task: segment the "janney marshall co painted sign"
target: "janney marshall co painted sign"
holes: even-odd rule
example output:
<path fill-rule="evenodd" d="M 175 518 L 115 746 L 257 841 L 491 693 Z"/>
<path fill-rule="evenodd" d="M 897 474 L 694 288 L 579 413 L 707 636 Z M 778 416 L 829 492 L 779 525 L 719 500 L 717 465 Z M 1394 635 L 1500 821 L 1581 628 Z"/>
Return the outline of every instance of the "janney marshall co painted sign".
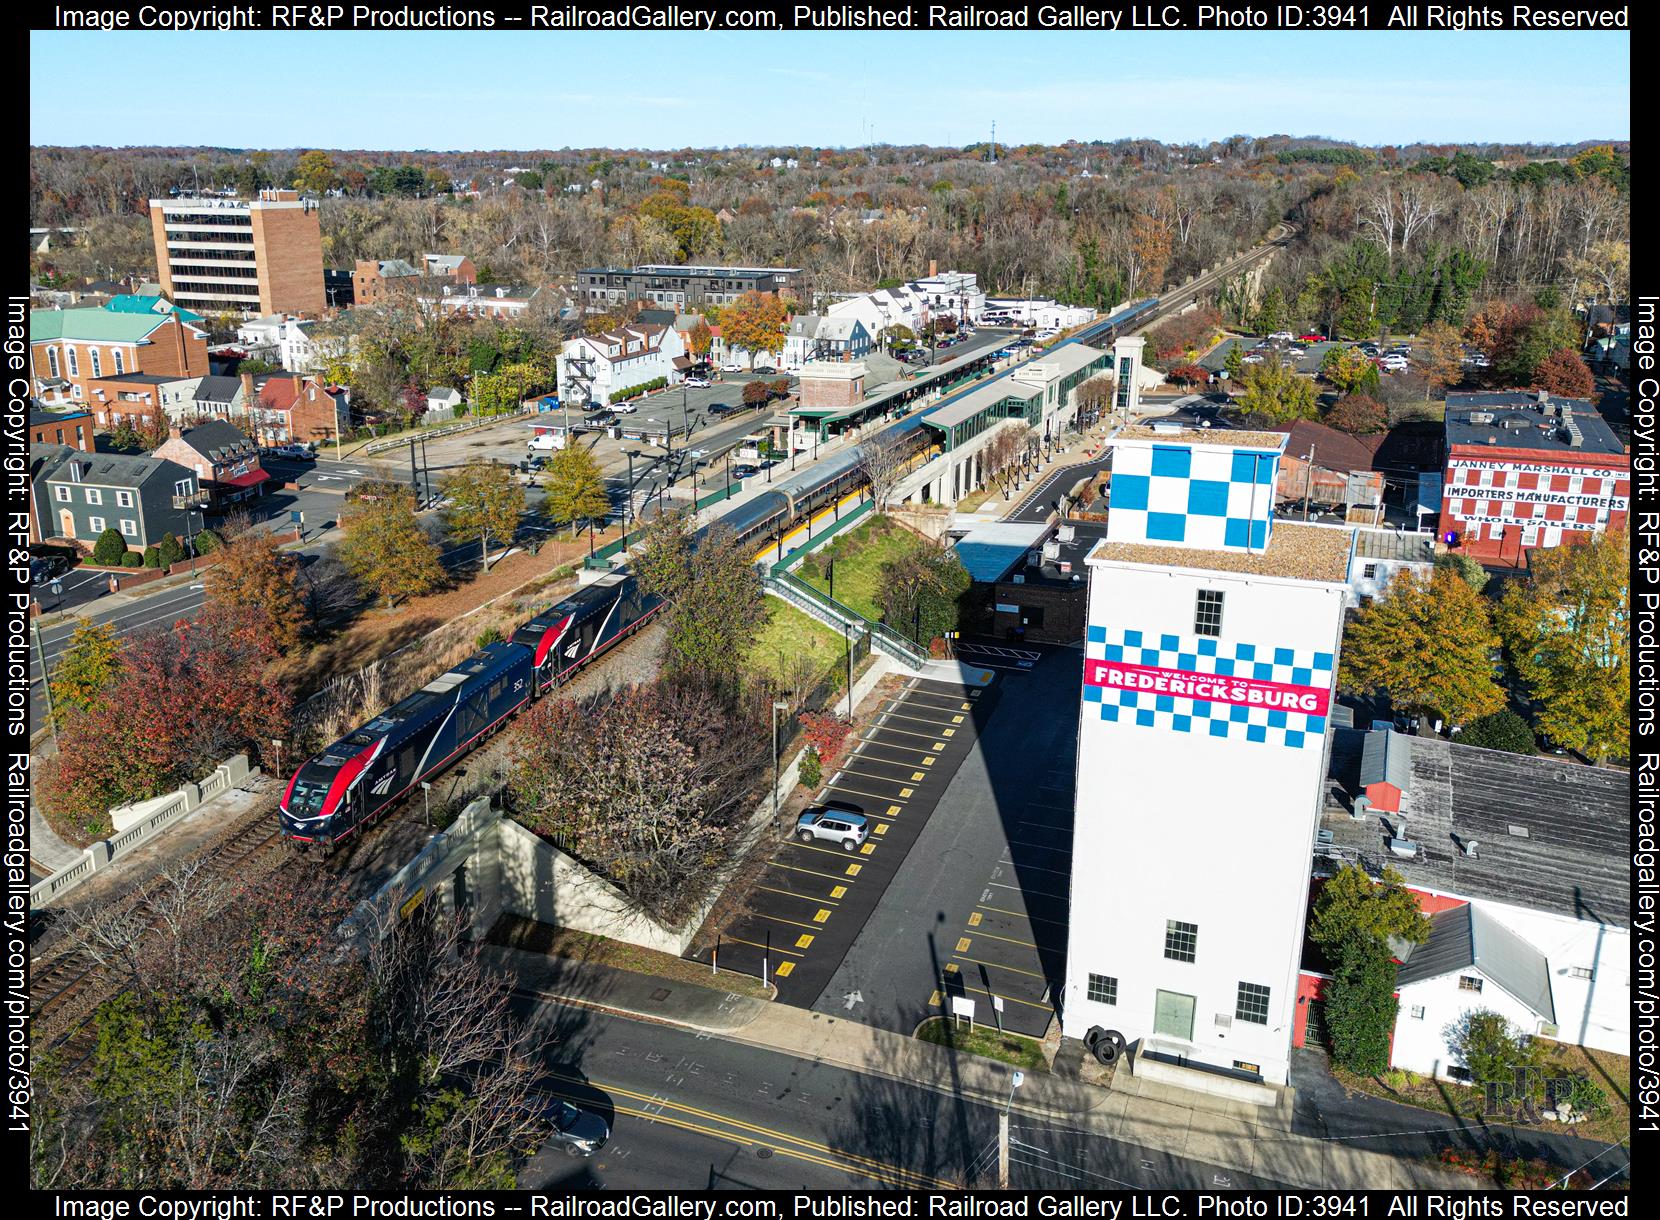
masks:
<path fill-rule="evenodd" d="M 1200 701 L 1287 711 L 1317 716 L 1326 716 L 1331 694 L 1328 688 L 1161 667 L 1145 666 L 1089 658 L 1085 663 L 1086 684 L 1113 690 L 1144 692 Z"/>

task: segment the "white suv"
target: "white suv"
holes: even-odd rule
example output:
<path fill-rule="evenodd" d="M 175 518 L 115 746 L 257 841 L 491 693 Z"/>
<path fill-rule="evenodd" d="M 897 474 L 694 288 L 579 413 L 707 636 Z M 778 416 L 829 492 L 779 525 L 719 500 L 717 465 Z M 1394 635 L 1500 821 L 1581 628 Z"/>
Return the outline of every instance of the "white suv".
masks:
<path fill-rule="evenodd" d="M 833 807 L 818 806 L 810 809 L 800 815 L 797 822 L 797 836 L 805 843 L 824 841 L 840 844 L 844 851 L 852 852 L 865 842 L 869 835 L 869 825 L 863 816 Z"/>

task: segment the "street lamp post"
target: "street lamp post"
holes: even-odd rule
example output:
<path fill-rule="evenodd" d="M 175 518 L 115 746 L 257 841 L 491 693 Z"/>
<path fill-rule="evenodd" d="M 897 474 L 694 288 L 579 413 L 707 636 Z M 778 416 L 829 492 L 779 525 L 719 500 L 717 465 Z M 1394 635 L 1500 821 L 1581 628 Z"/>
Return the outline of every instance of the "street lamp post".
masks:
<path fill-rule="evenodd" d="M 779 781 L 778 712 L 788 710 L 788 705 L 781 701 L 773 701 L 772 706 L 772 749 L 773 771 L 773 812 L 775 819 L 779 810 Z"/>
<path fill-rule="evenodd" d="M 628 482 L 625 497 L 624 517 L 623 526 L 626 534 L 632 507 L 632 498 L 634 486 L 633 461 L 637 451 L 625 450 L 625 455 L 628 461 Z"/>
<path fill-rule="evenodd" d="M 429 829 L 432 824 L 430 812 L 430 798 L 431 782 L 422 780 L 420 785 L 423 791 L 423 800 L 425 816 L 425 823 Z"/>
<path fill-rule="evenodd" d="M 854 668 L 854 637 L 853 622 L 849 620 L 843 624 L 847 635 L 847 706 L 846 716 L 851 719 L 854 706 L 853 702 L 854 682 L 853 678 Z"/>
<path fill-rule="evenodd" d="M 729 498 L 731 494 L 731 466 L 730 459 L 731 451 L 729 448 L 724 455 L 726 490 L 726 496 Z"/>
<path fill-rule="evenodd" d="M 42 683 L 47 705 L 48 721 L 56 751 L 57 737 L 55 713 L 50 686 L 50 672 L 37 620 L 31 624 L 34 631 L 36 647 L 42 674 Z"/>

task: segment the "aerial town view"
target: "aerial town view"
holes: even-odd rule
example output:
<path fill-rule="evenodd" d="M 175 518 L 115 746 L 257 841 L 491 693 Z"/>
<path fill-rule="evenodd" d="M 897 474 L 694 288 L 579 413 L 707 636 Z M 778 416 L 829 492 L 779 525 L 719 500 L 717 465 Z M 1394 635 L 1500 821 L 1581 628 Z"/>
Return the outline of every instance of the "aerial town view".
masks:
<path fill-rule="evenodd" d="M 1039 7 L 747 10 L 432 9 L 256 5 L 215 11 L 53 10 L 28 40 L 28 284 L 9 296 L 8 1129 L 46 1216 L 1106 1216 L 1266 1216 L 1269 1196 L 1312 1200 L 1272 1215 L 1385 1220 L 1374 1191 L 1508 1199 L 1492 1216 L 1626 1216 L 1635 1140 L 1658 1129 L 1653 690 L 1632 691 L 1632 552 L 1654 547 L 1654 299 L 1632 289 L 1631 45 L 1626 10 L 1491 10 L 1502 31 L 1325 6 L 1244 6 Z M 1651 683 L 1657 595 L 1639 592 L 1639 671 Z"/>

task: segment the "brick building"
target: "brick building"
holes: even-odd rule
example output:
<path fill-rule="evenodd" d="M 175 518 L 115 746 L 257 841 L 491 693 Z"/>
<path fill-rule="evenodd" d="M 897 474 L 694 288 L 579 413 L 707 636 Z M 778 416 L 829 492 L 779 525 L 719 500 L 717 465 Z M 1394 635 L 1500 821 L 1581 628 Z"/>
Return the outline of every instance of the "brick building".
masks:
<path fill-rule="evenodd" d="M 799 405 L 802 409 L 851 407 L 860 403 L 864 400 L 866 365 L 860 361 L 810 361 L 802 366 L 799 383 Z"/>
<path fill-rule="evenodd" d="M 232 504 L 261 496 L 270 476 L 261 466 L 258 448 L 237 428 L 226 422 L 213 420 L 185 429 L 170 427 L 168 440 L 154 450 L 150 457 L 175 463 L 194 473 L 202 488 L 209 492 L 209 511 L 223 511 Z"/>
<path fill-rule="evenodd" d="M 591 268 L 578 272 L 577 299 L 590 312 L 600 312 L 629 300 L 640 299 L 688 313 L 699 303 L 730 304 L 749 291 L 800 297 L 804 294 L 801 269 L 668 265 L 640 265 L 631 269 Z"/>
<path fill-rule="evenodd" d="M 176 311 L 164 313 L 139 313 L 97 308 L 61 310 L 35 310 L 30 312 L 30 371 L 36 395 L 45 405 L 72 403 L 85 408 L 94 405 L 93 383 L 134 374 L 174 378 L 200 377 L 208 373 L 207 334 Z"/>
<path fill-rule="evenodd" d="M 151 199 L 150 214 L 163 295 L 205 314 L 229 311 L 248 316 L 287 312 L 321 315 L 326 307 L 319 221 L 315 200 L 304 200 L 293 190 L 265 189 L 254 199 L 197 198 Z"/>
<path fill-rule="evenodd" d="M 31 406 L 28 424 L 30 445 L 57 444 L 87 452 L 93 451 L 93 426 L 90 414 L 83 409 L 60 412 L 44 411 Z"/>
<path fill-rule="evenodd" d="M 1597 533 L 1624 527 L 1630 507 L 1630 452 L 1587 402 L 1553 397 L 1543 393 L 1510 393 L 1449 394 L 1446 402 L 1446 451 L 1440 525 L 1441 534 L 1452 534 L 1460 548 L 1486 564 L 1521 566 L 1525 550 L 1583 541 Z"/>
<path fill-rule="evenodd" d="M 297 374 L 271 374 L 259 377 L 242 374 L 241 412 L 236 420 L 261 446 L 270 447 L 289 443 L 332 444 L 350 424 L 347 396 L 342 388 L 328 385 L 316 377 Z"/>
<path fill-rule="evenodd" d="M 392 286 L 401 283 L 413 284 L 420 276 L 420 271 L 404 259 L 357 260 L 353 274 L 353 291 L 356 306 L 372 306 L 385 302 Z"/>

